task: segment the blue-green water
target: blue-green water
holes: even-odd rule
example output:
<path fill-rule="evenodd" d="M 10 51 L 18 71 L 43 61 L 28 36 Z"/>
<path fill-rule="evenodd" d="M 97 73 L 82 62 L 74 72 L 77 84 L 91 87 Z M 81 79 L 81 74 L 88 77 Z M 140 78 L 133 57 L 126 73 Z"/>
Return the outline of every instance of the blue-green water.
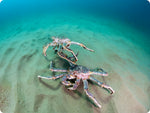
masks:
<path fill-rule="evenodd" d="M 0 4 L 0 110 L 6 113 L 85 113 L 132 113 L 146 113 L 150 108 L 150 45 L 150 3 L 145 0 L 124 1 L 118 0 L 114 1 L 102 0 L 88 0 L 84 1 L 62 0 L 49 1 L 35 0 L 25 0 L 19 1 L 3 0 Z M 75 92 L 66 90 L 64 86 L 60 84 L 60 80 L 52 81 L 44 80 L 40 82 L 36 75 L 49 76 L 53 75 L 49 70 L 49 61 L 54 60 L 56 63 L 56 67 L 62 68 L 66 68 L 63 60 L 59 59 L 52 49 L 49 49 L 47 53 L 49 57 L 45 58 L 42 54 L 43 46 L 52 41 L 51 36 L 67 37 L 74 41 L 83 43 L 90 48 L 95 50 L 95 53 L 89 52 L 77 46 L 70 46 L 75 52 L 79 51 L 78 64 L 83 65 L 91 69 L 101 67 L 108 72 L 109 76 L 107 77 L 96 77 L 97 79 L 110 85 L 115 90 L 115 94 L 111 96 L 103 89 L 89 82 L 89 91 L 95 96 L 97 100 L 102 106 L 101 110 L 97 109 L 86 97 L 82 84 Z"/>
<path fill-rule="evenodd" d="M 36 15 L 34 14 L 40 15 L 38 14 L 48 13 L 56 11 L 63 13 L 61 12 L 66 11 L 75 11 L 79 13 L 84 12 L 92 15 L 101 16 L 99 17 L 104 16 L 121 20 L 125 22 L 133 25 L 144 31 L 149 31 L 150 21 L 150 6 L 148 1 L 146 0 L 132 0 L 134 1 L 127 0 L 129 1 L 113 0 L 110 1 L 106 0 L 100 0 L 102 1 L 96 0 L 89 0 L 83 1 L 75 0 L 77 1 L 65 0 L 56 0 L 51 1 L 45 0 L 46 1 L 38 0 L 25 0 L 21 1 L 17 0 L 13 1 L 9 0 L 5 0 L 1 3 L 0 7 L 1 21 L 3 21 L 5 24 L 5 21 L 10 21 L 10 17 L 12 19 L 23 18 L 30 15 Z"/>

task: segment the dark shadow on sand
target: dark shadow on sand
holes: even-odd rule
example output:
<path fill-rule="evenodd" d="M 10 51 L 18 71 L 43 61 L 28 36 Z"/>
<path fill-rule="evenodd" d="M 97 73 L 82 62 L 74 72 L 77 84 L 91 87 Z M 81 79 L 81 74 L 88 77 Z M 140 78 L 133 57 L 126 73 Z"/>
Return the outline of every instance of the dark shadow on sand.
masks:
<path fill-rule="evenodd" d="M 52 90 L 58 90 L 60 88 L 61 84 L 60 82 L 56 87 L 54 87 L 52 86 L 43 81 L 40 77 L 39 79 L 40 83 L 41 83 L 48 88 Z"/>
<path fill-rule="evenodd" d="M 100 111 L 100 110 L 90 98 L 85 94 L 84 90 L 83 86 L 84 88 L 83 83 L 82 81 L 81 81 L 79 86 L 78 86 L 77 90 L 71 91 L 73 90 L 68 90 L 67 87 L 63 87 L 65 93 L 70 95 L 71 96 L 75 99 L 79 99 L 82 98 L 86 100 L 87 100 L 88 104 L 87 102 L 88 106 L 90 102 L 92 104 L 90 106 L 92 107 L 93 104 L 95 108 L 99 113 Z M 113 96 L 111 95 L 104 98 L 100 97 L 98 98 L 100 99 L 96 98 L 98 100 L 100 100 L 100 102 L 105 103 L 106 103 L 110 102 Z M 94 84 L 98 85 L 97 84 L 92 82 L 92 81 L 89 80 L 89 83 L 92 83 L 92 85 L 96 85 Z M 103 89 L 107 91 L 109 90 Z M 97 94 L 100 92 L 96 92 Z M 90 92 L 90 89 L 89 90 Z"/>

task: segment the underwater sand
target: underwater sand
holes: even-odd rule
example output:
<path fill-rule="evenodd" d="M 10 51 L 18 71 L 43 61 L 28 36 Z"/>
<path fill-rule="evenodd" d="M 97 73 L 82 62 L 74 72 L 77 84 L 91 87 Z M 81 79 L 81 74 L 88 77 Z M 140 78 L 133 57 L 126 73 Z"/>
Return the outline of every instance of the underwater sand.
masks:
<path fill-rule="evenodd" d="M 150 108 L 150 58 L 148 42 L 145 40 L 147 36 L 136 29 L 126 24 L 106 18 L 101 18 L 97 19 L 94 17 L 79 15 L 68 16 L 63 14 L 52 14 L 50 15 L 45 15 L 37 17 L 24 18 L 16 23 L 10 23 L 3 28 L 1 28 L 0 35 L 1 38 L 0 45 L 0 110 L 4 113 L 93 113 L 146 113 Z M 95 107 L 93 103 L 88 99 L 83 90 L 83 84 L 75 91 L 69 91 L 60 83 L 60 79 L 54 81 L 52 80 L 38 80 L 37 75 L 48 76 L 54 75 L 49 70 L 49 63 L 51 60 L 55 61 L 56 67 L 61 68 L 67 68 L 66 61 L 62 60 L 53 52 L 52 48 L 48 49 L 48 56 L 46 59 L 42 54 L 42 50 L 43 46 L 52 41 L 51 36 L 67 37 L 74 41 L 83 43 L 88 47 L 95 50 L 94 53 L 87 51 L 80 47 L 76 46 L 71 46 L 72 50 L 79 51 L 78 64 L 86 66 L 91 69 L 100 67 L 109 73 L 109 77 L 102 77 L 94 76 L 99 80 L 111 86 L 115 90 L 115 94 L 111 96 L 107 91 L 94 84 L 89 81 L 89 90 L 95 97 L 102 106 L 101 110 Z"/>

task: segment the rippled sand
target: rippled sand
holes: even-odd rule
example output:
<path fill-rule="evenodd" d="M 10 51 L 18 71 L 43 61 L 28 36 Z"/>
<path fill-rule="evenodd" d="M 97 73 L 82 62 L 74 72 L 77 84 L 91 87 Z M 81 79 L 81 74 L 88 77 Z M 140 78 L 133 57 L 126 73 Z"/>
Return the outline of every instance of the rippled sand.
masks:
<path fill-rule="evenodd" d="M 1 38 L 0 45 L 0 110 L 6 113 L 92 113 L 90 112 L 99 113 L 146 113 L 150 108 L 150 77 L 148 77 L 150 74 L 150 56 L 145 43 L 141 37 L 146 37 L 145 35 L 124 24 L 120 22 L 104 19 L 98 20 L 93 17 L 79 16 L 73 16 L 71 17 L 63 15 L 56 15 L 46 16 L 37 18 L 31 17 L 31 19 L 24 19 L 16 24 L 14 23 L 5 27 L 5 29 L 1 30 L 0 35 Z M 101 110 L 95 107 L 92 102 L 88 99 L 83 90 L 83 86 L 82 82 L 77 91 L 69 91 L 60 83 L 60 79 L 55 81 L 51 80 L 39 80 L 36 75 L 50 76 L 54 74 L 49 71 L 49 63 L 51 60 L 55 61 L 56 67 L 63 68 L 67 68 L 68 66 L 67 62 L 61 59 L 54 53 L 52 49 L 49 49 L 47 58 L 42 55 L 42 46 L 52 41 L 50 36 L 56 36 L 67 37 L 74 41 L 82 42 L 95 51 L 94 53 L 85 50 L 77 46 L 70 46 L 77 52 L 79 49 L 79 59 L 78 64 L 86 66 L 91 69 L 101 67 L 109 73 L 109 77 L 102 77 L 94 76 L 99 80 L 111 86 L 117 92 L 112 96 L 105 90 L 89 81 L 89 90 L 95 97 L 102 106 Z"/>

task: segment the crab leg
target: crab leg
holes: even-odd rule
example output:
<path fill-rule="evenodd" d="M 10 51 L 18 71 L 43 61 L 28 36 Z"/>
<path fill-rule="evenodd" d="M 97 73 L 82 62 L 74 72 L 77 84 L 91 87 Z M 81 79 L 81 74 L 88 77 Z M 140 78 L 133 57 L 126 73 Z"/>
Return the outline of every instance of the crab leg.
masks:
<path fill-rule="evenodd" d="M 85 91 L 87 96 L 91 99 L 92 99 L 95 104 L 100 108 L 101 108 L 101 106 L 97 101 L 95 98 L 96 97 L 92 97 L 94 96 L 88 91 L 88 84 L 87 80 L 83 80 L 84 86 L 84 91 Z"/>
<path fill-rule="evenodd" d="M 99 75 L 104 76 L 108 76 L 108 73 L 106 72 L 102 72 L 90 71 L 90 75 Z"/>
<path fill-rule="evenodd" d="M 84 44 L 76 42 L 71 41 L 71 42 L 68 43 L 71 44 L 75 44 L 80 46 L 84 48 L 85 49 L 90 50 L 88 51 L 94 52 L 94 50 L 87 48 Z"/>
<path fill-rule="evenodd" d="M 72 80 L 70 79 L 75 79 L 77 77 L 68 75 L 67 79 Z"/>
<path fill-rule="evenodd" d="M 75 58 L 75 61 L 78 61 L 78 59 L 75 54 L 71 49 L 64 46 L 63 47 L 64 49 L 72 53 L 72 54 Z"/>
<path fill-rule="evenodd" d="M 53 50 L 58 51 L 59 45 L 55 46 L 54 45 Z"/>
<path fill-rule="evenodd" d="M 67 44 L 65 47 L 69 48 L 70 46 L 70 44 Z"/>
<path fill-rule="evenodd" d="M 77 79 L 74 85 L 72 85 L 74 86 L 67 89 L 71 90 L 76 90 L 80 83 L 80 79 Z"/>
<path fill-rule="evenodd" d="M 63 46 L 62 45 L 58 45 L 57 48 L 59 49 L 57 49 L 60 53 L 63 49 Z"/>
<path fill-rule="evenodd" d="M 53 72 L 69 72 L 66 70 L 53 68 L 52 64 L 52 60 L 50 63 L 50 70 Z"/>
<path fill-rule="evenodd" d="M 61 75 L 56 75 L 52 77 L 48 77 L 40 76 L 39 74 L 38 78 L 48 79 L 49 80 L 53 79 L 54 80 L 59 78 L 65 75 L 63 74 L 59 74 Z"/>
<path fill-rule="evenodd" d="M 43 47 L 43 52 L 44 56 L 48 56 L 46 54 L 46 52 L 49 46 L 51 46 L 51 43 L 47 44 L 47 45 Z"/>
<path fill-rule="evenodd" d="M 62 58 L 68 61 L 68 62 L 72 62 L 71 63 L 76 65 L 76 63 L 67 58 L 68 56 L 61 52 L 57 52 L 58 55 Z"/>
<path fill-rule="evenodd" d="M 110 94 L 116 93 L 115 92 L 110 86 L 106 85 L 103 83 L 99 81 L 93 77 L 90 77 L 89 79 L 95 82 L 100 86 L 104 88 L 105 88 L 110 91 Z"/>
<path fill-rule="evenodd" d="M 68 81 L 67 80 L 67 76 L 63 76 L 62 80 L 62 84 L 66 85 L 67 86 L 73 85 Z"/>

